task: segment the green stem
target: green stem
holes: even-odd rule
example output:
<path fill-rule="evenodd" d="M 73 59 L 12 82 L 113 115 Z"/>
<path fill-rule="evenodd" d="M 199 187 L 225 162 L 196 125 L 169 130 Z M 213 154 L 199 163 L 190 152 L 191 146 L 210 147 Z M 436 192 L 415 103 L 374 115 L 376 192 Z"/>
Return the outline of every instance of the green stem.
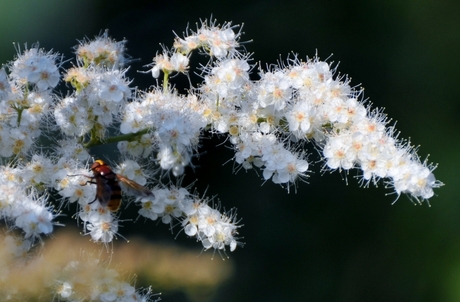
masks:
<path fill-rule="evenodd" d="M 24 108 L 20 107 L 22 108 L 17 108 L 16 110 L 18 114 L 17 119 L 17 127 L 21 126 L 20 125 L 21 120 L 22 116 L 22 111 L 23 113 Z"/>
<path fill-rule="evenodd" d="M 88 148 L 98 145 L 107 144 L 123 141 L 133 141 L 137 139 L 141 136 L 149 132 L 150 130 L 151 129 L 147 128 L 134 133 L 125 134 L 111 137 L 110 137 L 102 141 L 93 137 L 93 132 L 91 135 L 92 137 L 89 142 L 84 145 L 87 149 Z"/>
<path fill-rule="evenodd" d="M 18 115 L 17 118 L 17 127 L 19 127 L 21 122 L 22 114 L 25 109 L 29 109 L 31 107 L 27 106 L 23 106 L 19 104 L 14 104 L 10 107 L 16 111 Z M 25 85 L 24 90 L 23 101 L 20 102 L 23 103 L 27 103 L 26 101 L 29 93 L 29 89 L 28 85 Z"/>
<path fill-rule="evenodd" d="M 25 106 L 20 106 L 12 105 L 11 108 L 15 110 L 17 113 L 17 127 L 19 127 L 21 122 L 22 114 L 24 110 L 29 108 L 31 107 Z"/>
<path fill-rule="evenodd" d="M 169 78 L 169 72 L 165 71 L 164 70 L 163 86 L 163 91 L 165 94 L 168 90 Z"/>

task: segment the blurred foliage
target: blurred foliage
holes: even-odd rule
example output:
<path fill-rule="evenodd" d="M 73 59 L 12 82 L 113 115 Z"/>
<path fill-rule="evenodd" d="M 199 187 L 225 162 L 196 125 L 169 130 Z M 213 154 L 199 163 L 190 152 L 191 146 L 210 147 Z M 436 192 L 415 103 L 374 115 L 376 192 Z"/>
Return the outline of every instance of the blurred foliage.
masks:
<path fill-rule="evenodd" d="M 199 257 L 200 250 L 194 249 L 189 249 L 158 243 L 154 244 L 137 237 L 132 238 L 132 243 L 125 241 L 106 246 L 95 244 L 79 234 L 78 230 L 73 227 L 68 227 L 64 230 L 58 230 L 53 238 L 47 241 L 45 245 L 34 247 L 33 252 L 38 257 L 31 257 L 27 260 L 19 257 L 15 264 L 8 267 L 2 267 L 2 270 L 9 270 L 7 279 L 3 279 L 1 284 L 6 288 L 0 288 L 0 301 L 11 301 L 1 295 L 9 288 L 14 288 L 20 294 L 22 301 L 51 301 L 53 298 L 48 288 L 57 286 L 56 278 L 62 277 L 72 261 L 77 261 L 81 267 L 87 267 L 87 271 L 81 272 L 82 284 L 89 285 L 84 283 L 84 279 L 91 280 L 94 276 L 105 275 L 99 271 L 113 269 L 120 275 L 119 280 L 130 283 L 138 289 L 151 287 L 152 293 L 161 293 L 161 297 L 166 300 L 177 297 L 185 298 L 189 301 L 211 301 L 217 290 L 233 273 L 233 261 L 210 261 L 208 257 Z M 0 246 L 0 254 L 4 263 L 12 263 L 12 261 L 7 261 L 5 257 L 11 257 L 7 246 Z M 83 263 L 91 263 L 100 265 L 87 266 Z M 75 285 L 76 290 L 83 290 Z"/>
<path fill-rule="evenodd" d="M 214 296 L 215 301 L 460 301 L 460 183 L 456 172 L 460 167 L 460 142 L 458 133 L 460 101 L 455 91 L 459 78 L 455 56 L 460 52 L 460 23 L 457 15 L 460 10 L 460 2 L 452 0 L 392 1 L 287 0 L 255 1 L 129 1 L 23 1 L 3 1 L 0 13 L 1 62 L 12 59 L 15 51 L 10 42 L 29 43 L 40 41 L 41 46 L 61 52 L 70 58 L 73 45 L 85 36 L 92 37 L 107 28 L 114 38 L 128 40 L 129 54 L 136 59 L 128 72 L 135 84 L 144 90 L 155 82 L 148 75 L 138 73 L 160 48 L 159 43 L 171 46 L 175 32 L 180 34 L 189 23 L 191 27 L 202 18 L 216 17 L 220 22 L 232 21 L 236 24 L 244 23 L 244 40 L 254 40 L 244 46 L 253 53 L 254 62 L 273 63 L 293 50 L 302 57 L 318 54 L 324 59 L 334 54 L 328 61 L 340 62 L 338 72 L 352 76 L 352 85 L 362 84 L 370 100 L 395 120 L 403 138 L 410 138 L 414 145 L 422 144 L 418 151 L 422 159 L 431 154 L 430 160 L 440 164 L 434 175 L 446 184 L 430 202 L 432 206 L 414 206 L 404 195 L 392 206 L 397 197 L 383 187 L 364 189 L 360 188 L 353 172 L 347 175 L 320 173 L 321 164 L 316 164 L 308 184 L 300 183 L 296 195 L 270 183 L 261 184 L 260 175 L 242 172 L 232 176 L 232 163 L 223 164 L 233 156 L 223 145 L 215 148 L 216 140 L 205 140 L 200 160 L 194 171 L 188 171 L 187 182 L 198 178 L 196 184 L 200 191 L 218 195 L 226 209 L 236 206 L 244 224 L 241 233 L 248 244 L 230 255 L 236 266 L 233 276 Z M 125 232 L 143 233 L 149 240 L 174 240 L 165 226 L 126 222 Z M 184 301 L 189 298 L 180 295 L 163 301 Z M 125 209 L 124 215 L 132 218 L 135 213 Z M 199 257 L 200 261 L 208 259 L 209 252 Z M 208 265 L 219 265 L 221 259 L 216 259 Z M 173 254 L 179 263 L 183 257 Z M 185 240 L 186 246 L 195 244 Z M 182 233 L 177 241 L 182 243 Z"/>

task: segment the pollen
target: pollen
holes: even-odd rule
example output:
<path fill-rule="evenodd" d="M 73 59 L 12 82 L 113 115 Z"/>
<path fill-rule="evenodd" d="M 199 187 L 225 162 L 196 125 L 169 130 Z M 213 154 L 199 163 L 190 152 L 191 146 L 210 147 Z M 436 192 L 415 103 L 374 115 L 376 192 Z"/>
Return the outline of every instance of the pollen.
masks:
<path fill-rule="evenodd" d="M 208 216 L 206 219 L 207 223 L 210 225 L 212 225 L 216 223 L 216 219 L 212 216 Z"/>
<path fill-rule="evenodd" d="M 295 164 L 291 163 L 289 164 L 288 164 L 286 168 L 289 173 L 292 174 L 297 172 L 297 168 L 296 168 Z"/>
<path fill-rule="evenodd" d="M 108 208 L 107 207 L 99 206 L 97 210 L 100 215 L 103 215 L 107 213 L 108 212 Z M 107 222 L 106 221 L 103 225 L 103 229 L 104 231 L 107 224 L 109 225 L 109 229 L 107 230 L 110 230 L 110 224 Z"/>
<path fill-rule="evenodd" d="M 103 222 L 101 226 L 102 231 L 105 232 L 109 232 L 111 230 L 112 226 L 110 222 Z"/>
<path fill-rule="evenodd" d="M 153 207 L 153 203 L 150 201 L 146 201 L 148 202 L 144 202 L 142 205 L 143 208 L 147 210 L 151 210 Z"/>
<path fill-rule="evenodd" d="M 229 134 L 233 136 L 237 136 L 239 133 L 239 128 L 236 126 L 231 126 L 229 130 Z"/>
<path fill-rule="evenodd" d="M 297 112 L 295 115 L 295 119 L 299 122 L 301 122 L 305 120 L 305 114 L 302 112 Z"/>
<path fill-rule="evenodd" d="M 75 190 L 75 197 L 76 195 L 79 199 L 80 198 L 84 196 L 84 191 L 82 189 L 78 188 Z"/>
<path fill-rule="evenodd" d="M 216 232 L 215 235 L 216 242 L 224 242 L 226 238 L 225 234 L 222 232 Z"/>
<path fill-rule="evenodd" d="M 34 165 L 33 165 L 32 169 L 36 174 L 37 172 L 37 174 L 42 172 L 44 169 L 44 167 L 42 165 L 38 164 Z"/>
<path fill-rule="evenodd" d="M 48 72 L 46 71 L 44 71 L 40 73 L 41 78 L 42 80 L 46 80 L 49 79 L 50 76 Z"/>
<path fill-rule="evenodd" d="M 13 148 L 13 153 L 15 154 L 19 154 L 25 145 L 25 142 L 22 140 L 19 139 L 15 141 Z"/>
<path fill-rule="evenodd" d="M 199 221 L 199 217 L 196 215 L 194 215 L 190 217 L 189 222 L 194 225 L 197 225 Z"/>
<path fill-rule="evenodd" d="M 277 99 L 283 98 L 282 97 L 283 94 L 281 89 L 277 88 L 273 91 L 273 97 Z"/>
<path fill-rule="evenodd" d="M 165 213 L 170 214 L 172 214 L 175 208 L 173 205 L 167 205 L 165 208 Z"/>
<path fill-rule="evenodd" d="M 343 159 L 345 156 L 345 152 L 342 150 L 337 150 L 335 153 L 335 157 L 341 159 Z"/>

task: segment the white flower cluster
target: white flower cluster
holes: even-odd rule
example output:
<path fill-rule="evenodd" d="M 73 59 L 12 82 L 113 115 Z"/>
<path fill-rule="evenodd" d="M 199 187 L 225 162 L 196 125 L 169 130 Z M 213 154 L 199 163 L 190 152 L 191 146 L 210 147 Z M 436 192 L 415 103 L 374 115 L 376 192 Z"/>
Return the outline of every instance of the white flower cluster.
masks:
<path fill-rule="evenodd" d="M 187 30 L 186 37 L 182 38 L 176 37 L 173 47 L 180 53 L 188 54 L 195 50 L 203 50 L 205 54 L 218 58 L 222 58 L 236 54 L 239 43 L 240 32 L 236 33 L 232 30 L 239 27 L 237 26 L 232 26 L 231 23 L 225 23 L 221 26 L 217 25 L 216 22 L 211 20 L 208 25 L 207 21 L 202 22 L 201 27 L 195 32 L 191 30 Z"/>
<path fill-rule="evenodd" d="M 250 73 L 255 68 L 250 55 L 239 50 L 240 28 L 225 22 L 222 26 L 204 21 L 196 31 L 188 30 L 183 38 L 177 37 L 171 49 L 163 48 L 162 53 L 155 56 L 149 70 L 156 79 L 163 73 L 162 87 L 154 86 L 149 91 L 134 90 L 124 68 L 129 61 L 125 53 L 125 41 L 117 42 L 109 38 L 107 32 L 93 40 L 83 40 L 75 50 L 77 58 L 72 68 L 65 70 L 64 80 L 74 88 L 64 97 L 58 97 L 51 92 L 59 85 L 62 59 L 57 55 L 34 46 L 19 53 L 14 61 L 0 69 L 0 216 L 10 228 L 22 230 L 23 240 L 5 239 L 4 245 L 9 249 L 0 256 L 0 282 L 9 274 L 4 254 L 25 258 L 41 235 L 51 234 L 56 224 L 53 220 L 72 203 L 77 204 L 77 219 L 82 222 L 85 235 L 98 242 L 109 243 L 118 235 L 119 219 L 116 211 L 122 199 L 124 205 L 128 195 L 140 206 L 139 215 L 151 220 L 159 220 L 171 226 L 180 225 L 185 234 L 201 242 L 203 248 L 225 253 L 226 249 L 233 251 L 240 245 L 238 234 L 239 224 L 235 210 L 221 211 L 219 206 L 210 206 L 210 200 L 179 186 L 155 185 L 163 175 L 181 177 L 197 152 L 201 137 L 210 134 L 225 137 L 235 151 L 234 160 L 239 169 L 259 169 L 264 181 L 270 180 L 289 189 L 307 177 L 309 167 L 307 146 L 314 144 L 324 162 L 323 169 L 345 171 L 358 168 L 363 186 L 382 180 L 399 196 L 405 192 L 419 204 L 435 195 L 433 189 L 442 185 L 433 175 L 434 165 L 421 161 L 408 141 L 400 140 L 382 112 L 363 104 L 360 90 L 350 87 L 347 77 L 336 77 L 334 68 L 316 57 L 302 62 L 296 55 L 265 70 L 259 67 L 259 80 L 252 80 Z M 91 274 L 84 274 L 92 267 L 101 266 L 97 261 L 72 261 L 47 284 L 54 284 L 54 298 L 64 301 L 88 300 L 109 301 L 148 301 L 151 296 L 149 291 L 142 293 L 126 282 L 120 281 L 115 271 L 103 269 Z M 190 59 L 195 51 L 210 58 L 195 72 L 204 80 L 181 95 L 170 83 L 171 75 L 183 74 L 187 76 L 191 70 Z M 99 160 L 89 170 L 91 147 L 116 142 L 120 155 L 115 165 L 97 167 Z M 52 205 L 51 195 L 58 198 L 58 204 Z M 53 145 L 41 145 L 43 137 Z M 108 206 L 111 201 L 118 204 L 112 208 Z"/>
<path fill-rule="evenodd" d="M 142 289 L 138 290 L 128 282 L 120 280 L 119 274 L 116 270 L 106 268 L 106 265 L 97 259 L 88 259 L 81 261 L 72 261 L 65 266 L 56 278 L 55 290 L 58 297 L 64 301 L 81 301 L 85 300 L 106 302 L 119 301 L 127 302 L 146 301 L 155 301 L 150 299 L 152 295 L 148 289 L 145 293 Z"/>
<path fill-rule="evenodd" d="M 347 80 L 334 79 L 330 65 L 317 58 L 303 62 L 295 58 L 289 61 L 289 65 L 272 67 L 272 71 L 260 72 L 261 79 L 256 82 L 251 82 L 247 73 L 249 68 L 246 62 L 240 59 L 230 58 L 226 60 L 221 59 L 205 78 L 206 84 L 201 87 L 203 99 L 209 110 L 209 120 L 216 132 L 229 134 L 230 140 L 235 146 L 235 161 L 247 170 L 254 166 L 262 169 L 264 179 L 272 179 L 274 183 L 287 184 L 294 183 L 298 177 L 305 176 L 308 166 L 304 153 L 299 154 L 297 150 L 304 150 L 305 142 L 312 141 L 322 149 L 322 155 L 328 168 L 348 170 L 352 168 L 360 169 L 365 182 L 387 178 L 389 186 L 394 186 L 397 195 L 407 193 L 420 202 L 433 196 L 433 189 L 441 185 L 432 174 L 433 166 L 421 162 L 410 145 L 395 138 L 393 127 L 387 127 L 386 117 L 378 111 L 372 111 L 358 100 L 359 94 L 350 87 Z"/>
<path fill-rule="evenodd" d="M 58 56 L 52 53 L 47 53 L 35 46 L 33 48 L 25 50 L 23 54 L 18 54 L 18 58 L 6 67 L 11 71 L 8 75 L 5 68 L 0 69 L 0 157 L 24 156 L 29 151 L 41 134 L 40 126 L 46 121 L 53 101 L 52 90 L 58 84 L 60 77 L 58 69 L 60 63 L 56 63 Z"/>
<path fill-rule="evenodd" d="M 129 282 L 123 281 L 121 276 L 116 270 L 108 268 L 107 263 L 89 254 L 85 254 L 69 262 L 65 255 L 58 259 L 51 259 L 48 255 L 32 258 L 27 256 L 33 241 L 10 235 L 0 236 L 1 247 L 0 252 L 0 295 L 3 301 L 12 301 L 27 300 L 26 296 L 33 299 L 45 300 L 47 296 L 54 301 L 98 301 L 102 302 L 121 301 L 127 302 L 144 301 L 155 301 L 150 289 L 137 289 Z"/>
<path fill-rule="evenodd" d="M 128 104 L 125 108 L 124 115 L 120 127 L 120 131 L 125 134 L 130 133 L 135 133 L 143 129 L 153 129 L 150 133 L 142 135 L 140 139 L 129 142 L 123 141 L 118 144 L 119 151 L 130 157 L 148 157 L 152 152 L 156 153 L 158 163 L 163 170 L 170 171 L 176 176 L 183 174 L 185 167 L 190 164 L 193 152 L 197 148 L 202 130 L 206 125 L 206 121 L 202 116 L 202 106 L 198 103 L 197 98 L 193 95 L 183 97 L 172 92 L 163 93 L 159 90 L 155 90 L 150 92 L 140 95 L 137 100 Z"/>
<path fill-rule="evenodd" d="M 227 135 L 235 150 L 235 162 L 245 169 L 256 167 L 263 170 L 263 178 L 284 185 L 288 188 L 300 178 L 305 178 L 309 167 L 307 160 L 306 143 L 312 142 L 321 150 L 326 168 L 333 170 L 348 170 L 354 168 L 361 170 L 363 184 L 385 179 L 388 187 L 393 187 L 397 196 L 406 193 L 420 203 L 434 196 L 433 189 L 442 185 L 433 175 L 434 166 L 421 161 L 407 141 L 396 139 L 394 127 L 387 125 L 386 117 L 380 111 L 373 111 L 359 100 L 361 92 L 351 88 L 346 77 L 334 78 L 334 71 L 329 64 L 316 58 L 303 61 L 294 56 L 285 63 L 274 65 L 267 71 L 259 70 L 259 81 L 251 81 L 249 73 L 251 69 L 248 55 L 237 51 L 239 34 L 229 34 L 233 27 L 225 23 L 222 28 L 204 23 L 201 28 L 183 38 L 176 38 L 174 45 L 176 53 L 170 54 L 171 59 L 177 53 L 189 56 L 195 49 L 200 49 L 214 60 L 202 68 L 203 83 L 194 95 L 198 98 L 198 106 L 194 99 L 183 107 L 197 108 L 213 132 Z M 157 77 L 159 69 L 166 74 L 188 70 L 183 66 L 175 71 L 165 67 L 156 60 L 152 69 Z"/>
<path fill-rule="evenodd" d="M 22 229 L 25 239 L 33 241 L 43 234 L 48 235 L 53 231 L 53 220 L 56 216 L 52 207 L 47 203 L 48 195 L 44 192 L 45 184 L 51 184 L 48 175 L 48 160 L 36 154 L 27 161 L 21 163 L 20 158 L 24 158 L 31 153 L 41 134 L 41 127 L 48 120 L 53 98 L 51 91 L 58 83 L 60 77 L 58 67 L 60 63 L 56 63 L 58 56 L 51 53 L 47 53 L 35 46 L 18 55 L 17 59 L 6 67 L 11 71 L 8 75 L 5 68 L 0 69 L 0 157 L 5 158 L 11 158 L 16 159 L 0 167 L 0 218 L 8 223 L 9 227 Z"/>
<path fill-rule="evenodd" d="M 56 175 L 59 175 L 55 182 L 55 188 L 61 196 L 71 203 L 78 202 L 78 217 L 83 223 L 86 235 L 90 235 L 92 240 L 97 242 L 108 243 L 112 241 L 118 234 L 118 219 L 116 214 L 111 212 L 107 207 L 103 205 L 95 200 L 97 186 L 87 183 L 90 179 L 87 167 L 82 167 L 80 163 L 75 161 L 69 166 L 69 162 L 60 162 L 65 165 L 56 164 Z M 127 161 L 120 165 L 124 168 L 122 173 L 126 173 L 134 179 L 141 182 L 141 176 L 133 176 L 141 174 L 139 165 L 132 161 Z M 125 167 L 129 164 L 129 169 Z"/>
<path fill-rule="evenodd" d="M 168 224 L 180 223 L 185 233 L 201 241 L 205 249 L 234 250 L 238 244 L 238 222 L 234 211 L 224 213 L 208 205 L 207 198 L 199 198 L 186 189 L 173 186 L 153 189 L 155 175 L 171 173 L 175 178 L 183 175 L 197 151 L 201 137 L 210 134 L 225 136 L 235 151 L 234 160 L 240 169 L 260 169 L 264 181 L 269 180 L 289 188 L 307 177 L 309 167 L 307 146 L 310 142 L 321 154 L 325 169 L 336 170 L 358 169 L 364 186 L 382 179 L 399 195 L 406 193 L 418 202 L 432 198 L 434 189 L 442 185 L 433 175 L 434 166 L 420 160 L 414 149 L 408 142 L 397 139 L 395 130 L 381 112 L 363 104 L 360 91 L 350 87 L 348 78 L 334 76 L 335 70 L 327 63 L 316 58 L 303 61 L 294 56 L 265 70 L 259 68 L 259 80 L 251 80 L 250 72 L 256 67 L 250 63 L 250 55 L 239 50 L 240 33 L 229 22 L 222 25 L 204 21 L 196 31 L 189 30 L 183 38 L 177 37 L 170 51 L 164 48 L 162 54 L 157 54 L 149 68 L 155 78 L 164 75 L 161 87 L 156 86 L 147 91 L 133 90 L 126 75 L 125 41 L 117 42 L 109 38 L 107 32 L 93 40 L 83 41 L 76 49 L 76 63 L 65 71 L 64 80 L 75 89 L 60 99 L 51 93 L 59 81 L 60 56 L 32 47 L 19 54 L 16 60 L 0 70 L 0 154 L 2 158 L 0 190 L 0 216 L 12 226 L 22 229 L 26 238 L 33 239 L 52 232 L 55 212 L 48 202 L 49 192 L 55 192 L 62 197 L 60 211 L 68 203 L 78 202 L 78 217 L 83 223 L 85 232 L 95 241 L 111 242 L 118 232 L 118 216 L 107 207 L 108 200 L 120 201 L 118 185 L 127 193 L 136 197 L 136 204 L 141 205 L 140 215 L 153 220 L 159 219 Z M 209 62 L 198 69 L 202 83 L 190 88 L 186 94 L 181 94 L 169 84 L 172 74 L 189 74 L 191 55 L 197 51 L 209 57 Z M 120 154 L 113 171 L 108 166 L 102 171 L 88 169 L 91 147 L 106 143 L 116 143 Z M 42 136 L 50 137 L 54 146 L 38 146 L 38 140 Z M 139 196 L 138 191 L 147 192 L 149 196 Z"/>
<path fill-rule="evenodd" d="M 238 234 L 237 230 L 239 227 L 236 220 L 236 214 L 233 210 L 227 213 L 222 213 L 217 209 L 210 207 L 207 200 L 202 199 L 189 193 L 187 189 L 178 187 L 170 187 L 172 188 L 159 189 L 153 190 L 154 198 L 144 198 L 140 199 L 142 208 L 138 211 L 141 216 L 154 220 L 161 218 L 163 223 L 172 225 L 174 219 L 181 220 L 181 225 L 188 236 L 193 237 L 202 242 L 203 246 L 206 250 L 212 248 L 216 250 L 225 252 L 226 246 L 229 246 L 230 251 L 234 251 L 238 245 L 241 245 L 236 236 Z"/>
<path fill-rule="evenodd" d="M 114 121 L 123 110 L 124 105 L 131 96 L 131 91 L 129 87 L 129 83 L 125 78 L 125 71 L 110 69 L 102 65 L 92 65 L 88 68 L 84 67 L 72 68 L 65 79 L 76 85 L 77 89 L 74 94 L 66 97 L 57 104 L 54 111 L 54 115 L 57 125 L 63 133 L 69 136 L 81 137 L 91 132 L 92 138 L 104 139 L 107 128 L 112 125 Z"/>
<path fill-rule="evenodd" d="M 50 234 L 53 229 L 54 210 L 47 203 L 48 195 L 43 193 L 46 188 L 53 189 L 70 203 L 78 201 L 78 217 L 83 223 L 85 231 L 95 241 L 110 243 L 118 233 L 119 222 L 116 213 L 111 212 L 95 198 L 98 190 L 103 190 L 102 194 L 111 194 L 112 187 L 105 185 L 99 186 L 84 164 L 88 162 L 88 147 L 105 139 L 108 128 L 119 122 L 121 134 L 129 135 L 140 132 L 139 136 L 129 141 L 118 141 L 122 155 L 135 159 L 147 158 L 156 151 L 159 165 L 163 170 L 171 170 L 174 175 L 180 175 L 190 163 L 193 152 L 199 141 L 200 134 L 206 123 L 196 97 L 192 95 L 183 97 L 173 92 L 164 93 L 160 90 L 140 94 L 132 100 L 132 92 L 124 70 L 119 69 L 125 64 L 124 42 L 114 42 L 105 34 L 93 41 L 88 41 L 76 48 L 77 66 L 66 71 L 65 80 L 75 88 L 73 93 L 55 102 L 50 90 L 58 84 L 59 76 L 55 62 L 57 56 L 35 48 L 28 50 L 11 64 L 11 72 L 8 76 L 5 70 L 1 70 L 2 130 L 8 135 L 3 135 L 0 153 L 3 157 L 22 156 L 14 168 L 7 166 L 2 167 L 4 180 L 1 185 L 2 192 L 0 214 L 12 226 L 22 229 L 26 238 L 38 238 L 42 234 Z M 34 138 L 39 137 L 42 120 L 50 123 L 49 112 L 54 112 L 55 129 L 61 133 L 60 139 L 51 156 L 33 154 L 30 150 Z M 139 164 L 135 160 L 125 159 L 119 166 L 117 172 L 140 185 L 145 185 L 147 180 Z M 224 242 L 234 250 L 236 243 L 235 236 L 237 225 L 224 228 L 228 235 Z M 188 217 L 182 208 L 175 211 L 175 219 L 182 221 Z M 202 233 L 192 234 L 205 243 Z M 162 213 L 164 222 L 169 216 L 169 212 Z M 212 238 L 214 234 L 208 231 L 208 237 Z M 223 250 L 225 244 L 217 247 Z M 84 144 L 85 137 L 90 139 Z M 167 212 L 170 207 L 163 207 Z M 27 156 L 32 156 L 27 162 Z M 60 208 L 65 208 L 63 203 Z"/>
<path fill-rule="evenodd" d="M 117 42 L 111 39 L 108 35 L 107 29 L 101 36 L 94 40 L 83 40 L 79 45 L 75 47 L 78 62 L 80 66 L 89 66 L 93 65 L 98 66 L 98 65 L 118 69 L 123 67 L 129 61 L 126 56 L 125 40 Z"/>

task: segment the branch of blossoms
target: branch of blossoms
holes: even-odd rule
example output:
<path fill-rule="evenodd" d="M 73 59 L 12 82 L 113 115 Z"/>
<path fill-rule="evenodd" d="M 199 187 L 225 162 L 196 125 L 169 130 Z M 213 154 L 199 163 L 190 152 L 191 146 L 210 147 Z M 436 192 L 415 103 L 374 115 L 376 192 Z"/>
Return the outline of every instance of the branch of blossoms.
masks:
<path fill-rule="evenodd" d="M 245 52 L 240 43 L 241 27 L 225 23 L 221 26 L 212 21 L 203 21 L 195 31 L 187 30 L 182 38 L 177 36 L 171 49 L 165 47 L 154 58 L 149 70 L 155 79 L 163 75 L 163 81 L 147 91 L 133 89 L 126 73 L 129 62 L 124 41 L 114 41 L 105 33 L 93 40 L 83 40 L 75 48 L 76 60 L 71 68 L 64 70 L 64 80 L 71 88 L 63 98 L 53 93 L 59 82 L 64 60 L 57 54 L 40 49 L 37 45 L 18 53 L 17 58 L 0 70 L 0 154 L 2 158 L 0 192 L 0 214 L 10 227 L 22 230 L 25 239 L 34 242 L 43 234 L 52 234 L 55 217 L 70 203 L 78 203 L 78 219 L 82 222 L 84 234 L 99 242 L 110 243 L 118 234 L 119 221 L 117 213 L 109 211 L 95 194 L 114 194 L 106 178 L 96 182 L 89 169 L 91 146 L 116 142 L 120 157 L 113 160 L 115 173 L 150 189 L 153 194 L 146 197 L 130 196 L 140 208 L 138 216 L 172 225 L 179 225 L 185 234 L 201 242 L 204 249 L 214 249 L 220 252 L 233 251 L 241 244 L 238 236 L 239 222 L 234 209 L 223 213 L 210 199 L 177 184 L 164 185 L 154 182 L 154 176 L 169 174 L 179 179 L 198 151 L 200 139 L 207 135 L 218 135 L 229 141 L 235 153 L 233 158 L 239 170 L 259 169 L 264 181 L 271 180 L 289 190 L 307 177 L 309 171 L 308 148 L 318 150 L 323 161 L 323 170 L 340 171 L 358 169 L 362 185 L 375 184 L 381 180 L 398 196 L 406 193 L 414 203 L 422 204 L 434 195 L 433 189 L 443 185 L 432 175 L 436 166 L 420 159 L 408 141 L 397 138 L 396 131 L 381 110 L 373 109 L 362 100 L 362 89 L 352 88 L 346 76 L 336 76 L 335 68 L 316 57 L 303 61 L 296 55 L 289 55 L 285 61 L 264 69 L 251 63 L 251 55 Z M 191 71 L 199 75 L 203 81 L 188 88 L 188 93 L 180 94 L 170 83 L 171 77 L 180 74 L 187 76 Z M 192 71 L 189 62 L 194 53 L 198 53 L 208 57 L 207 63 Z M 53 140 L 52 146 L 41 146 L 41 136 Z M 258 70 L 259 80 L 250 80 L 252 70 Z M 51 195 L 58 200 L 53 205 Z"/>

